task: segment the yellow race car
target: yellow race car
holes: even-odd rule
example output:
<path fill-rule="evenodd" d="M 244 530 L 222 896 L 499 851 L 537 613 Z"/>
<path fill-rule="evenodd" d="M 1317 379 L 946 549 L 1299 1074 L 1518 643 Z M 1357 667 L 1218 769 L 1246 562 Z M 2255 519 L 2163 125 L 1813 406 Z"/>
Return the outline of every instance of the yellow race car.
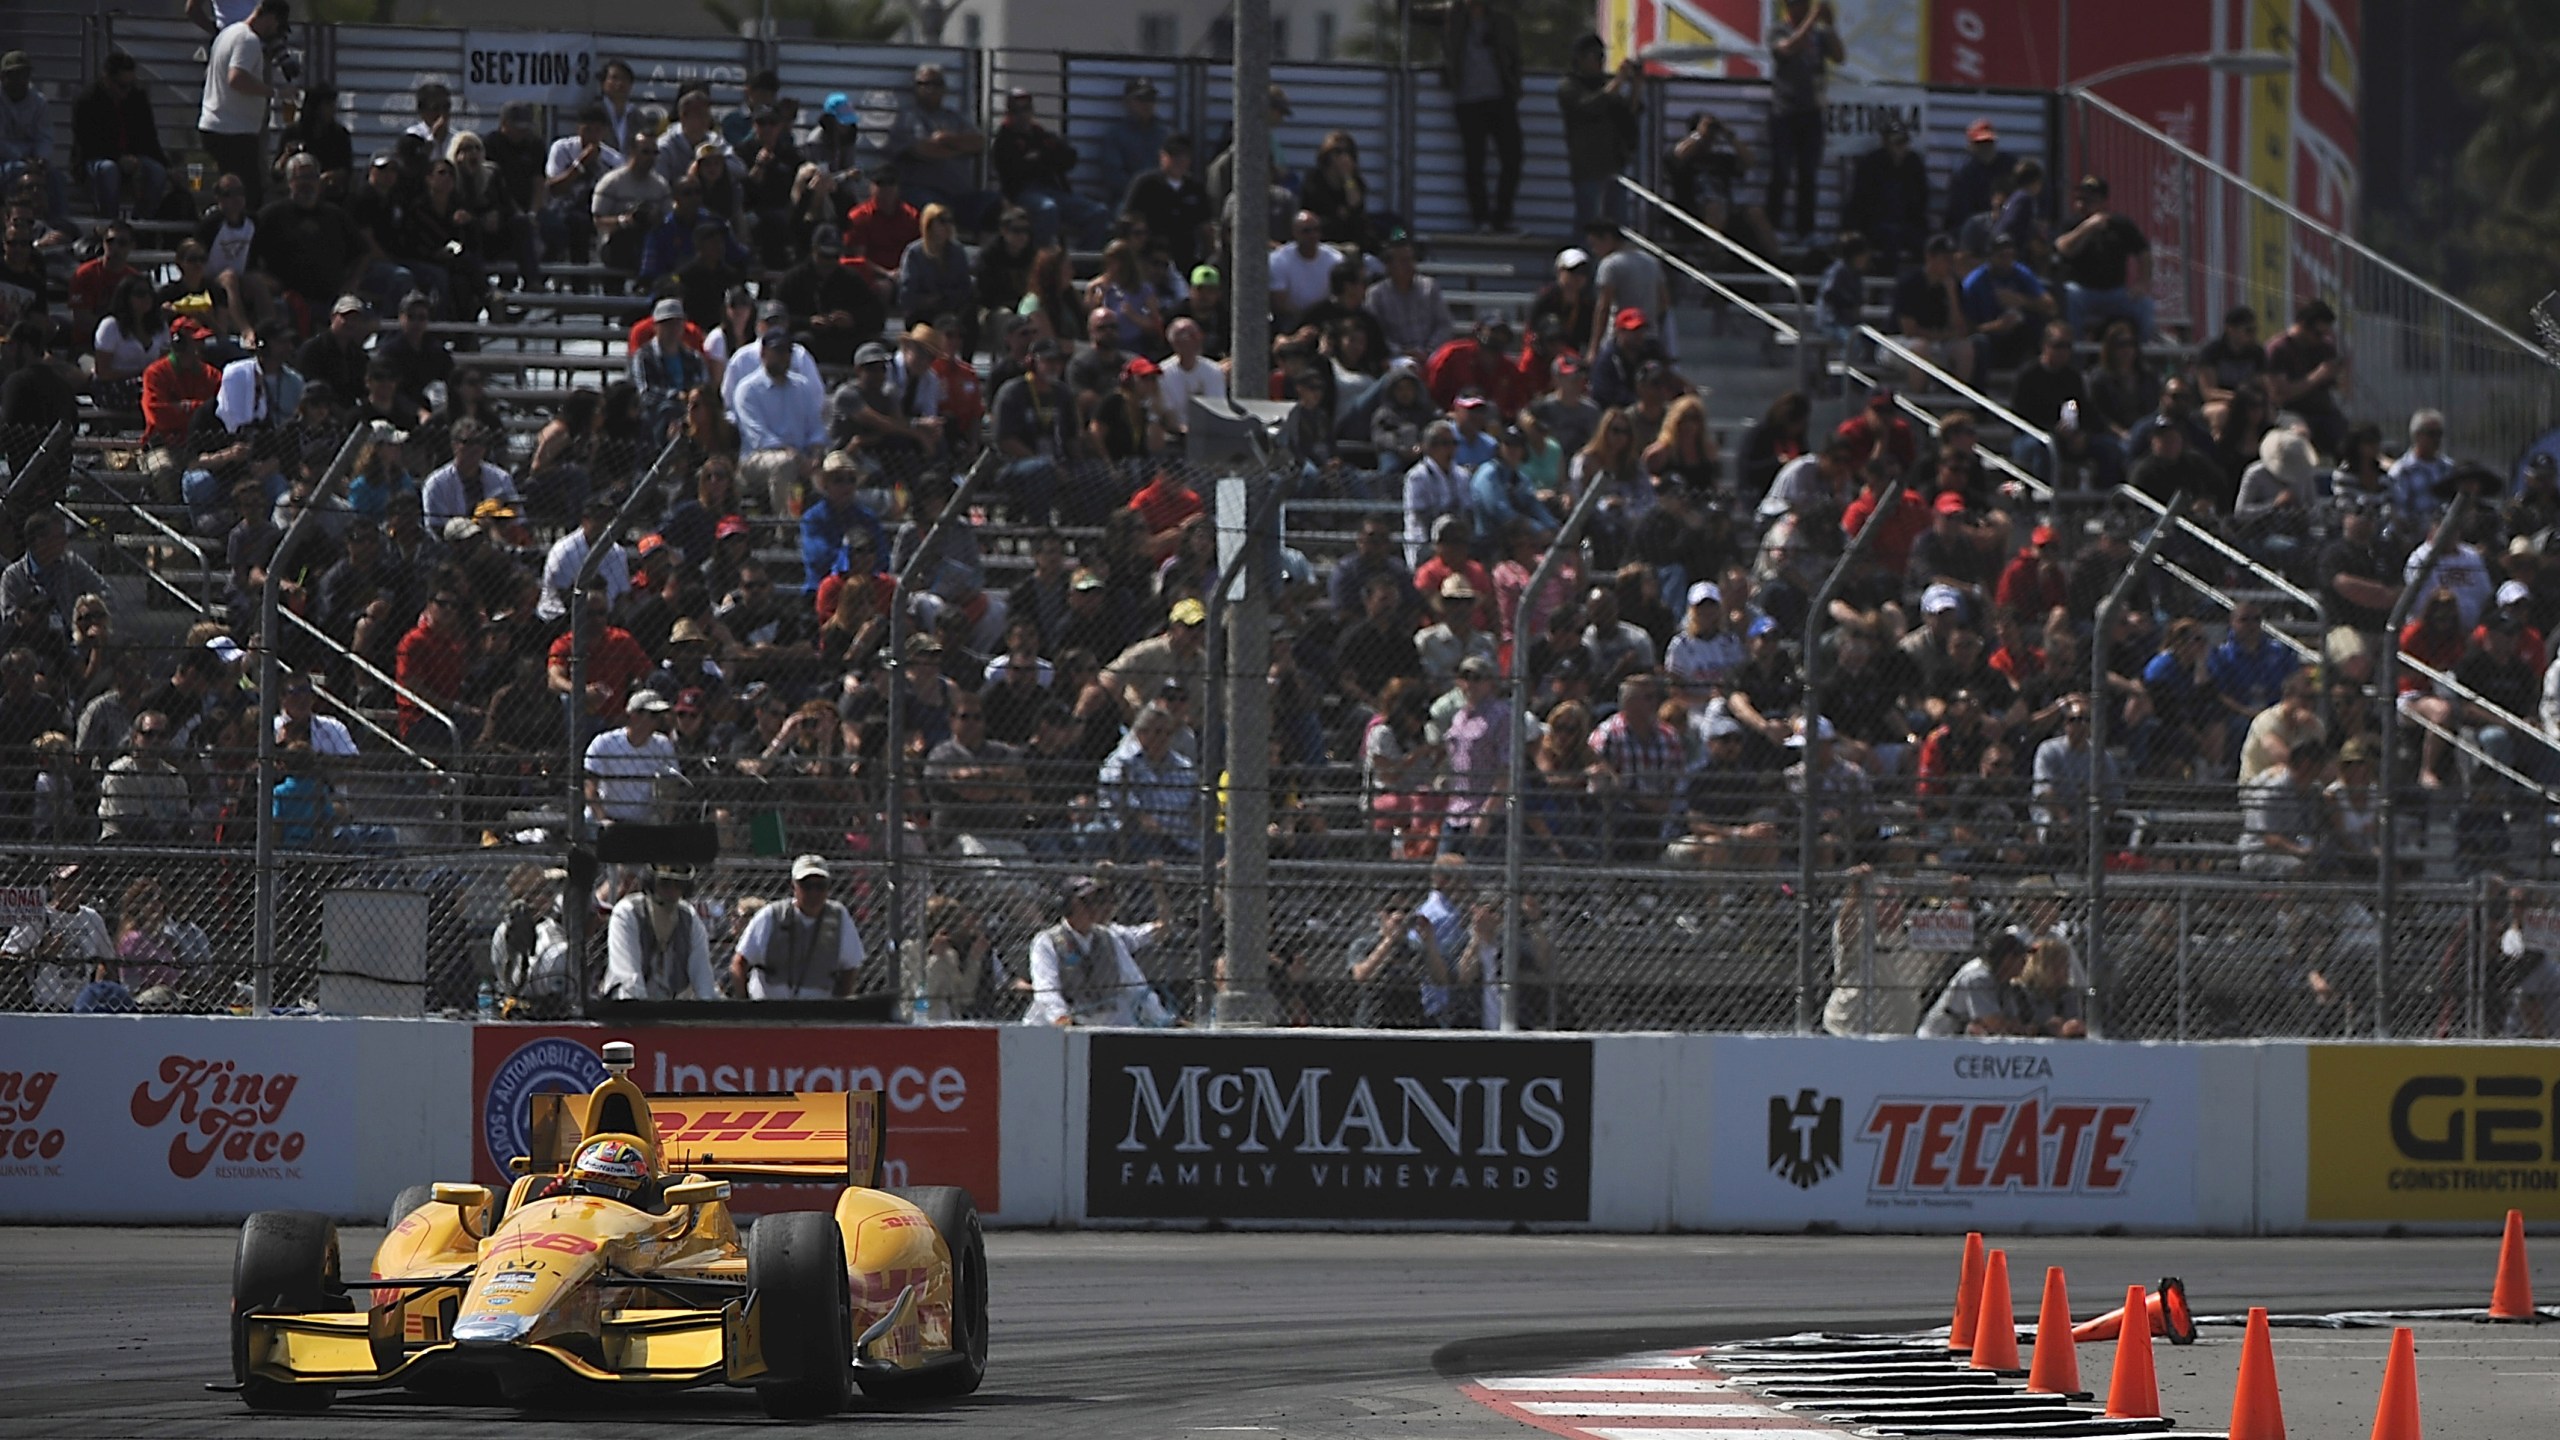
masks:
<path fill-rule="evenodd" d="M 231 1325 L 235 1381 L 252 1410 L 311 1411 L 328 1407 L 339 1390 L 398 1386 L 464 1401 L 530 1404 L 574 1394 L 579 1386 L 752 1386 L 768 1415 L 806 1419 L 843 1410 L 856 1384 L 871 1398 L 901 1402 L 964 1396 L 981 1383 L 987 1352 L 988 1279 L 980 1221 L 965 1189 L 878 1189 L 884 1110 L 879 1092 L 646 1096 L 627 1078 L 635 1053 L 626 1041 L 601 1047 L 607 1077 L 590 1094 L 534 1096 L 531 1148 L 503 1196 L 476 1184 L 419 1185 L 401 1194 L 367 1276 L 343 1279 L 335 1224 L 311 1212 L 260 1212 L 243 1223 L 235 1264 Z M 800 1181 L 841 1185 L 829 1210 L 768 1213 L 742 1238 L 727 1205 L 732 1181 Z"/>

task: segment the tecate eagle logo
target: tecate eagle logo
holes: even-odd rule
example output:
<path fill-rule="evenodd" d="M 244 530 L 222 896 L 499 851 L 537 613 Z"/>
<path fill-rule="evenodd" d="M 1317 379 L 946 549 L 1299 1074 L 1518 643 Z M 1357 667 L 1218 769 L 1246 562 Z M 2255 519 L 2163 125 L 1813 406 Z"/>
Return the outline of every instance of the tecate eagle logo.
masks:
<path fill-rule="evenodd" d="M 575 1041 L 555 1036 L 530 1041 L 511 1054 L 492 1076 L 484 1100 L 482 1123 L 484 1144 L 494 1168 L 503 1174 L 512 1157 L 528 1153 L 530 1142 L 529 1096 L 538 1093 L 586 1093 L 602 1082 L 606 1074 L 597 1054 Z"/>

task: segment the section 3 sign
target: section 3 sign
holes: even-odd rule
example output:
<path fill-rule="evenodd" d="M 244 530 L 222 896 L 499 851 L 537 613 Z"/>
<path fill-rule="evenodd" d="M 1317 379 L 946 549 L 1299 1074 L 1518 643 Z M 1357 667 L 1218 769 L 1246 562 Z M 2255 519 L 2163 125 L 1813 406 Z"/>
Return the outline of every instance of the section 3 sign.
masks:
<path fill-rule="evenodd" d="M 1851 1228 L 1913 1229 L 2003 1226 L 2073 1229 L 2118 1225 L 2172 1230 L 2196 1223 L 2197 1063 L 2191 1054 L 2145 1046 L 1932 1040 L 1718 1037 L 1713 1044 L 1707 1130 L 1712 1220 L 1719 1225 L 1792 1226 L 1823 1219 Z"/>
<path fill-rule="evenodd" d="M 2560 1049 L 2544 1046 L 2408 1045 L 2313 1046 L 2307 1053 L 2307 1219 L 2311 1221 L 2497 1221 L 2512 1207 L 2537 1220 L 2560 1218 Z"/>
<path fill-rule="evenodd" d="M 1086 1212 L 1090 1218 L 1360 1220 L 1584 1221 L 1590 1213 L 1592 1045 L 1583 1040 L 1390 1038 L 1362 1036 L 1190 1036 L 1113 1032 L 1091 1036 L 1087 1087 Z"/>

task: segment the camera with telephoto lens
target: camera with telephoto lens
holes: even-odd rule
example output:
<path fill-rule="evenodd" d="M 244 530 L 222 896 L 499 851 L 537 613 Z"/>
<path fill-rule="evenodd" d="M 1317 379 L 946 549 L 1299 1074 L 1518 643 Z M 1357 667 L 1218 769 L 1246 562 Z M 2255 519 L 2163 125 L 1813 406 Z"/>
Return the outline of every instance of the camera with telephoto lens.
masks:
<path fill-rule="evenodd" d="M 279 45 L 267 50 L 269 63 L 285 83 L 298 85 L 302 76 L 303 62 L 299 51 L 289 45 Z"/>

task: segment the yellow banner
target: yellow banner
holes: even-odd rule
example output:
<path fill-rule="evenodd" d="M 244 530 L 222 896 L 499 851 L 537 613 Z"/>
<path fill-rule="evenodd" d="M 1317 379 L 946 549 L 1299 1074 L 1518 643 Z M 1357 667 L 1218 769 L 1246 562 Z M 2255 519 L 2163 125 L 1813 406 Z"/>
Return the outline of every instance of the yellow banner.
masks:
<path fill-rule="evenodd" d="M 2560 1219 L 2560 1046 L 2316 1046 L 2308 1051 L 2308 1218 L 2312 1221 L 2496 1221 L 2514 1207 L 2533 1219 Z"/>
<path fill-rule="evenodd" d="M 2243 177 L 2263 190 L 2287 201 L 2293 198 L 2294 73 L 2289 72 L 2247 79 L 2246 132 Z M 2251 302 L 2263 317 L 2287 317 L 2292 309 L 2290 222 L 2286 216 L 2268 206 L 2250 203 L 2249 252 L 2244 259 L 2244 276 Z M 2293 0 L 2248 0 L 2249 47 L 2291 56 L 2297 53 Z"/>

